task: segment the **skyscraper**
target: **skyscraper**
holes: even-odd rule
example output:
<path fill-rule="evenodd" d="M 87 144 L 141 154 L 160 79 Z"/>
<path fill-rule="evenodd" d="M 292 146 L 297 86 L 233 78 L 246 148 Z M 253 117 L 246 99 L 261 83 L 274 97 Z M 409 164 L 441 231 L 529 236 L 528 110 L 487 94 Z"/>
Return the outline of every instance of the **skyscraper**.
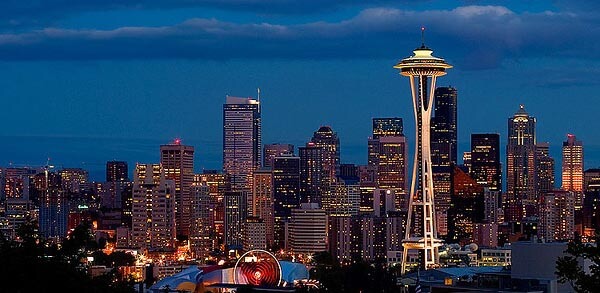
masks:
<path fill-rule="evenodd" d="M 210 252 L 216 248 L 216 241 L 214 241 L 215 236 L 214 229 L 214 221 L 211 221 L 211 214 L 214 210 L 214 202 L 210 194 L 210 188 L 207 183 L 199 180 L 195 180 L 191 188 L 192 204 L 191 212 L 192 212 L 191 226 L 189 240 L 191 253 L 199 260 L 203 261 L 208 257 Z"/>
<path fill-rule="evenodd" d="M 174 249 L 175 245 L 176 230 L 175 213 L 175 181 L 166 179 L 164 170 L 160 164 L 141 164 L 137 163 L 135 168 L 132 195 L 132 222 L 131 245 L 134 247 L 151 250 Z"/>
<path fill-rule="evenodd" d="M 40 235 L 46 238 L 55 238 L 59 239 L 67 235 L 67 224 L 69 212 L 69 202 L 66 192 L 62 189 L 61 176 L 57 173 L 47 170 L 34 176 L 34 187 L 39 195 L 39 223 Z"/>
<path fill-rule="evenodd" d="M 290 221 L 292 209 L 300 207 L 300 190 L 301 186 L 300 177 L 300 157 L 288 154 L 273 158 L 273 184 L 274 216 L 274 243 L 276 247 L 284 247 L 285 243 L 285 223 Z"/>
<path fill-rule="evenodd" d="M 377 139 L 381 137 L 392 136 L 403 136 L 403 122 L 402 118 L 396 117 L 389 118 L 372 118 L 372 138 Z"/>
<path fill-rule="evenodd" d="M 556 190 L 540 196 L 540 222 L 538 236 L 543 238 L 547 241 L 561 241 L 572 240 L 574 237 L 575 226 L 574 228 L 574 216 L 575 200 L 574 193 L 570 191 L 560 191 Z"/>
<path fill-rule="evenodd" d="M 302 203 L 300 208 L 291 209 L 291 218 L 289 226 L 289 241 L 287 248 L 295 254 L 313 254 L 319 252 L 325 251 L 327 247 L 328 221 L 328 218 L 324 210 L 320 209 L 318 203 Z"/>
<path fill-rule="evenodd" d="M 470 176 L 474 179 L 481 185 L 488 187 L 492 191 L 500 191 L 502 187 L 501 174 L 500 149 L 500 135 L 496 133 L 491 133 L 487 134 L 471 134 L 471 161 Z"/>
<path fill-rule="evenodd" d="M 519 109 L 514 115 L 508 119 L 508 133 L 507 156 L 507 170 L 506 174 L 507 186 L 507 196 L 509 200 L 522 200 L 526 202 L 536 202 L 536 178 L 534 153 L 535 153 L 536 138 L 535 133 L 536 119 L 525 111 L 524 105 L 520 105 Z"/>
<path fill-rule="evenodd" d="M 554 159 L 550 156 L 549 147 L 549 143 L 545 142 L 536 144 L 535 149 L 536 175 L 536 193 L 538 196 L 554 190 L 555 180 L 555 164 Z"/>
<path fill-rule="evenodd" d="M 268 168 L 272 168 L 272 162 L 274 157 L 279 156 L 283 154 L 294 154 L 294 145 L 290 144 L 283 144 L 276 143 L 272 144 L 265 144 L 263 151 L 263 167 Z"/>
<path fill-rule="evenodd" d="M 228 176 L 231 186 L 231 191 L 243 191 L 250 192 L 253 172 L 261 165 L 261 116 L 260 103 L 258 99 L 234 97 L 226 96 L 226 102 L 223 106 L 223 171 Z"/>
<path fill-rule="evenodd" d="M 324 187 L 324 181 L 326 177 L 325 172 L 323 147 L 319 147 L 314 143 L 310 142 L 304 147 L 299 147 L 300 179 L 300 202 L 304 203 L 308 202 L 321 204 L 321 199 Z"/>
<path fill-rule="evenodd" d="M 190 232 L 191 210 L 191 203 L 192 201 L 190 189 L 192 185 L 194 177 L 194 147 L 190 146 L 182 145 L 180 139 L 175 139 L 171 144 L 160 145 L 160 162 L 163 168 L 167 180 L 173 180 L 175 183 L 175 206 L 176 212 L 175 216 L 177 227 L 177 235 L 183 237 L 188 237 Z"/>
<path fill-rule="evenodd" d="M 435 109 L 435 115 L 432 119 L 431 124 L 431 162 L 433 167 L 442 166 L 449 166 L 457 163 L 457 90 L 453 87 L 438 87 L 435 91 L 434 105 Z"/>
<path fill-rule="evenodd" d="M 395 189 L 399 196 L 408 192 L 408 154 L 406 142 L 406 138 L 403 136 L 389 136 L 378 138 L 379 146 L 379 152 L 378 152 L 376 180 L 378 188 L 389 189 Z"/>
<path fill-rule="evenodd" d="M 327 185 L 335 179 L 335 177 L 339 175 L 340 165 L 340 141 L 337 135 L 330 126 L 321 126 L 313 135 L 311 142 L 315 144 L 316 147 L 322 147 L 324 176 L 322 183 Z"/>
<path fill-rule="evenodd" d="M 399 70 L 400 74 L 409 78 L 416 122 L 416 147 L 411 189 L 409 200 L 409 212 L 403 245 L 403 256 L 401 274 L 407 270 L 408 250 L 419 250 L 421 255 L 419 266 L 425 269 L 439 265 L 439 260 L 438 248 L 441 244 L 441 240 L 437 239 L 437 233 L 434 214 L 434 203 L 435 199 L 433 190 L 431 148 L 430 149 L 431 114 L 434 97 L 433 91 L 437 77 L 445 75 L 447 69 L 453 67 L 442 59 L 432 55 L 433 51 L 423 44 L 413 51 L 414 55 L 403 59 L 393 67 Z M 422 220 L 421 231 L 416 231 L 412 223 L 413 206 L 417 207 L 414 212 L 423 216 L 414 218 Z"/>
<path fill-rule="evenodd" d="M 239 191 L 226 191 L 224 197 L 224 231 L 225 245 L 226 249 L 242 249 L 243 243 L 243 226 L 247 216 L 247 200 L 246 198 L 247 192 Z"/>
<path fill-rule="evenodd" d="M 106 182 L 128 181 L 128 166 L 127 162 L 123 161 L 107 161 L 106 166 Z"/>
<path fill-rule="evenodd" d="M 249 217 L 259 218 L 261 221 L 254 221 L 254 224 L 261 222 L 260 226 L 264 226 L 266 246 L 269 247 L 273 246 L 274 236 L 274 200 L 273 195 L 274 193 L 273 174 L 270 168 L 264 168 L 263 169 L 259 169 L 254 172 L 253 181 L 253 190 L 251 198 L 249 199 L 248 214 Z"/>
<path fill-rule="evenodd" d="M 567 140 L 563 142 L 562 153 L 562 189 L 579 193 L 583 192 L 584 157 L 583 154 L 583 145 L 581 141 L 576 140 L 575 134 L 567 134 Z"/>
<path fill-rule="evenodd" d="M 484 188 L 480 185 L 472 178 L 458 167 L 454 167 L 454 171 L 452 177 L 452 184 L 451 205 L 448 211 L 448 238 L 454 243 L 459 243 L 463 245 L 473 242 L 473 231 L 475 224 L 484 221 Z"/>

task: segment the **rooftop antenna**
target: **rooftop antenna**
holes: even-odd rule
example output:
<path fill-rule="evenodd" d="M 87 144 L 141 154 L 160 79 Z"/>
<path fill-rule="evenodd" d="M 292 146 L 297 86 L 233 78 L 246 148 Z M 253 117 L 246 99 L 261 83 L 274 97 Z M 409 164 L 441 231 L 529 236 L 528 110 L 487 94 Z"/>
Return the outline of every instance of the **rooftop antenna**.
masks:
<path fill-rule="evenodd" d="M 425 47 L 424 40 L 425 40 L 424 38 L 424 34 L 425 28 L 423 25 L 421 28 L 421 35 L 422 47 Z"/>

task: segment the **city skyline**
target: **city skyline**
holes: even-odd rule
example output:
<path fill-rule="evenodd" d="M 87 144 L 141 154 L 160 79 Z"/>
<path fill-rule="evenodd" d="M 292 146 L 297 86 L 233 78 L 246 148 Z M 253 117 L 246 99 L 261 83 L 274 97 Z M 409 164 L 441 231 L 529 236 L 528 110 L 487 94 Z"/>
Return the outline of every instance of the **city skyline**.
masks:
<path fill-rule="evenodd" d="M 261 88 L 263 111 L 263 143 L 286 143 L 303 146 L 319 126 L 328 125 L 339 134 L 342 163 L 366 164 L 371 119 L 375 117 L 396 117 L 411 120 L 413 115 L 406 93 L 409 87 L 398 79 L 392 65 L 420 43 L 420 27 L 425 26 L 425 42 L 440 52 L 455 66 L 454 73 L 438 85 L 456 87 L 458 94 L 458 154 L 470 150 L 470 133 L 500 133 L 502 157 L 506 152 L 506 120 L 521 103 L 538 119 L 538 142 L 550 142 L 550 152 L 555 159 L 560 159 L 562 141 L 567 133 L 572 133 L 585 143 L 586 167 L 600 167 L 600 139 L 591 127 L 596 109 L 589 93 L 596 92 L 597 83 L 593 78 L 597 39 L 588 28 L 595 25 L 593 7 L 581 7 L 582 3 L 534 1 L 525 6 L 517 1 L 482 1 L 477 3 L 426 1 L 401 6 L 390 1 L 358 4 L 342 4 L 332 1 L 285 6 L 264 1 L 241 7 L 213 4 L 203 1 L 170 4 L 156 0 L 151 6 L 117 6 L 113 4 L 76 4 L 67 11 L 52 6 L 50 17 L 40 15 L 52 1 L 35 7 L 3 5 L 2 10 L 13 22 L 1 24 L 0 60 L 3 66 L 0 76 L 0 96 L 11 102 L 0 110 L 1 122 L 12 125 L 0 130 L 4 142 L 0 165 L 43 165 L 49 156 L 55 164 L 90 169 L 92 179 L 101 179 L 102 165 L 109 160 L 126 160 L 131 168 L 137 162 L 157 162 L 156 146 L 180 137 L 186 144 L 196 146 L 196 171 L 221 168 L 221 135 L 219 110 L 226 95 L 257 97 L 256 89 Z M 243 52 L 197 53 L 180 51 L 182 38 L 172 35 L 178 28 L 186 36 L 202 33 L 212 40 L 210 29 L 223 29 L 240 34 L 227 37 L 233 47 L 242 44 L 249 49 Z M 164 56 L 133 47 L 128 50 L 140 50 L 139 56 L 128 54 L 119 40 L 124 39 L 154 45 L 157 27 L 164 27 L 172 47 L 165 50 Z M 301 48 L 290 50 L 275 32 L 271 41 L 267 36 L 278 28 Z M 316 34 L 324 47 L 305 48 Z M 261 45 L 277 47 L 278 55 L 261 49 Z M 106 43 L 93 43 L 94 34 L 105 37 Z M 257 15 L 253 12 L 268 6 L 274 10 Z M 414 133 L 414 125 L 407 123 L 405 133 Z M 557 32 L 569 32 L 559 39 L 553 38 Z M 352 50 L 357 44 L 366 51 Z M 246 35 L 258 36 L 255 42 Z M 144 31 L 150 39 L 139 36 Z M 26 37 L 36 41 L 26 44 Z M 584 108 L 572 105 L 591 104 Z M 204 51 L 195 47 L 185 50 Z M 112 21 L 103 21 L 108 14 Z"/>

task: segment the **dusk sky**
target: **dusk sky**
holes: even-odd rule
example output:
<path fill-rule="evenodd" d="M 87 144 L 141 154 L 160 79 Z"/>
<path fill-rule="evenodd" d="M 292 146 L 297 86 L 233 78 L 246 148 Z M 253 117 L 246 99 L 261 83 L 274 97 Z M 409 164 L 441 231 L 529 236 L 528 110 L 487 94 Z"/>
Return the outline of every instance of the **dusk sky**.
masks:
<path fill-rule="evenodd" d="M 508 119 L 524 103 L 526 111 L 537 118 L 537 142 L 550 142 L 551 153 L 560 169 L 562 143 L 570 132 L 584 142 L 585 168 L 600 167 L 600 65 L 600 1 L 512 1 L 466 1 L 204 0 L 77 0 L 0 1 L 0 166 L 44 164 L 49 156 L 56 166 L 88 168 L 94 180 L 102 180 L 105 161 L 113 159 L 148 163 L 159 162 L 159 145 L 177 137 L 196 148 L 196 169 L 221 169 L 222 107 L 226 96 L 256 97 L 256 88 L 261 88 L 263 143 L 289 143 L 302 146 L 321 125 L 330 125 L 340 138 L 342 163 L 365 164 L 372 117 L 403 117 L 408 142 L 414 147 L 414 120 L 408 80 L 391 67 L 407 56 L 421 43 L 421 27 L 425 27 L 425 44 L 455 67 L 438 80 L 438 86 L 452 85 L 458 89 L 459 154 L 469 149 L 471 133 L 500 133 L 503 161 Z"/>

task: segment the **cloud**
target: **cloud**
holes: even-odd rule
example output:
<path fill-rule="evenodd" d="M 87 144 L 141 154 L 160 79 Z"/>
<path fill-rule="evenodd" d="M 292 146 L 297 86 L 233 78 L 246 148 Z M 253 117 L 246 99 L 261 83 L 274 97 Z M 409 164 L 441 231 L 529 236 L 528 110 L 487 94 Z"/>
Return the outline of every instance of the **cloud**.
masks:
<path fill-rule="evenodd" d="M 363 10 L 356 16 L 337 22 L 318 22 L 290 25 L 267 23 L 236 23 L 213 19 L 191 19 L 173 26 L 151 27 L 123 27 L 111 30 L 49 28 L 18 33 L 0 34 L 0 60 L 71 60 L 185 58 L 219 60 L 226 59 L 307 59 L 402 58 L 411 54 L 407 49 L 419 46 L 421 25 L 426 27 L 426 43 L 436 49 L 435 53 L 463 68 L 480 69 L 497 67 L 505 60 L 541 56 L 553 57 L 588 58 L 599 58 L 600 30 L 596 18 L 580 17 L 573 13 L 529 13 L 517 14 L 502 6 L 465 6 L 449 10 L 414 11 L 391 8 L 371 8 Z"/>
<path fill-rule="evenodd" d="M 316 12 L 331 11 L 343 7 L 351 6 L 366 7 L 375 5 L 410 2 L 409 0 L 404 1 L 384 0 L 126 0 L 42 0 L 34 1 L 12 0 L 2 0 L 0 4 L 0 27 L 8 28 L 39 27 L 50 23 L 54 20 L 62 18 L 66 16 L 84 12 L 119 10 L 140 10 L 159 9 L 164 10 L 186 8 L 212 8 L 230 11 L 244 11 L 263 14 L 283 15 L 290 14 L 308 14 Z"/>

